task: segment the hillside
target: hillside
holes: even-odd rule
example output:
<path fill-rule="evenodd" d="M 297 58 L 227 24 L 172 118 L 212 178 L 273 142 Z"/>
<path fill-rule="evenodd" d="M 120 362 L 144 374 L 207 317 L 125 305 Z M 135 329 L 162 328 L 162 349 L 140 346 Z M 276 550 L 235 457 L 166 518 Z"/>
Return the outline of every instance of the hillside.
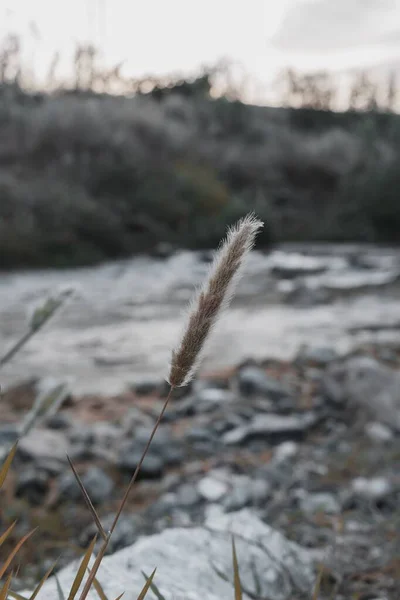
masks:
<path fill-rule="evenodd" d="M 276 241 L 352 241 L 397 242 L 400 228 L 398 191 L 400 187 L 400 117 L 395 114 L 316 111 L 307 109 L 264 108 L 209 97 L 206 89 L 192 94 L 184 86 L 130 98 L 65 91 L 50 95 L 41 94 L 29 95 L 17 87 L 2 85 L 0 92 L 0 268 L 88 264 L 105 259 L 152 251 L 162 243 L 184 247 L 210 247 L 222 236 L 226 223 L 253 208 L 268 223 L 260 243 L 267 245 Z"/>

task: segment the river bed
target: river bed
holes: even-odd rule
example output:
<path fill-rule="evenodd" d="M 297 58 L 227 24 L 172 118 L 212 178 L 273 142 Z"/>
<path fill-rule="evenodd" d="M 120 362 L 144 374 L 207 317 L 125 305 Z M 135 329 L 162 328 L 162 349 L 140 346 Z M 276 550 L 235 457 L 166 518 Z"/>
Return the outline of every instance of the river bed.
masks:
<path fill-rule="evenodd" d="M 67 379 L 75 393 L 116 394 L 138 379 L 166 375 L 172 345 L 177 341 L 187 302 L 206 275 L 209 267 L 209 253 L 180 251 L 165 259 L 142 256 L 93 267 L 59 271 L 36 271 L 0 274 L 0 345 L 2 353 L 26 331 L 29 313 L 49 295 L 71 285 L 75 290 L 74 296 L 1 372 L 1 383 L 6 386 L 31 377 L 51 377 Z M 250 256 L 233 304 L 220 321 L 210 340 L 202 369 L 213 370 L 234 365 L 248 357 L 292 358 L 302 344 L 329 347 L 344 353 L 361 342 L 372 340 L 384 343 L 400 343 L 400 249 L 352 245 L 284 245 L 269 252 L 254 251 Z"/>

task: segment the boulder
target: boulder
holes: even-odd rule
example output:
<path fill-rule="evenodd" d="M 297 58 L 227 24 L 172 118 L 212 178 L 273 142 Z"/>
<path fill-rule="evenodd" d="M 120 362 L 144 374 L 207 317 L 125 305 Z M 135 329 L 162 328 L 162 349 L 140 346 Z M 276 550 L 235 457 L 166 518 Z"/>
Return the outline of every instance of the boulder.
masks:
<path fill-rule="evenodd" d="M 105 558 L 98 573 L 98 579 L 108 598 L 114 598 L 125 591 L 129 597 L 136 598 L 145 584 L 142 572 L 148 575 L 157 567 L 154 581 L 165 600 L 184 598 L 188 600 L 230 600 L 234 597 L 232 559 L 232 533 L 235 539 L 244 600 L 252 598 L 273 598 L 277 600 L 288 600 L 294 596 L 311 597 L 312 587 L 315 580 L 312 557 L 310 551 L 288 540 L 279 532 L 264 523 L 247 509 L 236 513 L 215 516 L 206 521 L 206 527 L 199 527 L 168 529 L 159 534 L 141 538 L 133 545 Z M 58 579 L 65 596 L 67 596 L 79 564 L 77 560 L 59 572 Z M 44 585 L 40 593 L 41 600 L 53 600 L 58 597 L 56 579 L 50 578 Z M 145 600 L 155 600 L 157 596 L 150 590 Z M 94 590 L 87 597 L 92 600 L 99 598 Z"/>

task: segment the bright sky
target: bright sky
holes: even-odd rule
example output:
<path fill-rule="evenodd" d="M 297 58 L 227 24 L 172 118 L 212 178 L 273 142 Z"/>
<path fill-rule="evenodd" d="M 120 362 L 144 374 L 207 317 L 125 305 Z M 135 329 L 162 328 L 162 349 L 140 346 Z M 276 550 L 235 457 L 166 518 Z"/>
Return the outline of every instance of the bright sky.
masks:
<path fill-rule="evenodd" d="M 0 36 L 10 31 L 21 33 L 24 40 L 24 54 L 39 75 L 46 73 L 54 53 L 60 51 L 62 59 L 61 70 L 71 63 L 72 51 L 78 41 L 90 39 L 101 47 L 106 63 L 111 66 L 125 59 L 124 73 L 134 76 L 193 71 L 202 64 L 211 64 L 223 57 L 239 62 L 252 77 L 263 83 L 270 81 L 282 66 L 290 65 L 304 69 L 361 67 L 375 63 L 396 61 L 400 66 L 400 0 L 64 0 L 0 0 Z"/>

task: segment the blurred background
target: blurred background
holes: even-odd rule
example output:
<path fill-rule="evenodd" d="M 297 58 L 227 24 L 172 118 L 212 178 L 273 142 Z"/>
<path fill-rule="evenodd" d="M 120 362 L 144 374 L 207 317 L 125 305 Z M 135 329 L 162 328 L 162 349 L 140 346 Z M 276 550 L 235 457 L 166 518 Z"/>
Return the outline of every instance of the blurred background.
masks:
<path fill-rule="evenodd" d="M 207 275 L 213 251 L 229 226 L 252 210 L 265 222 L 232 303 L 212 334 L 198 378 L 173 401 L 141 470 L 141 481 L 115 534 L 111 552 L 134 543 L 139 536 L 196 523 L 247 507 L 306 548 L 332 548 L 335 561 L 326 571 L 328 586 L 318 598 L 399 598 L 399 447 L 396 427 L 400 422 L 400 0 L 68 0 L 0 0 L 0 463 L 13 440 L 21 437 L 12 475 L 1 492 L 0 531 L 18 519 L 9 547 L 38 524 L 40 532 L 20 553 L 19 589 L 32 588 L 62 549 L 60 568 L 88 544 L 95 530 L 65 456 L 70 455 L 108 531 L 124 486 L 137 464 L 165 398 L 168 365 L 188 300 Z M 265 568 L 264 556 L 259 581 L 268 580 L 264 597 L 275 597 L 269 585 L 283 580 Z M 259 583 L 252 562 L 247 581 Z"/>
<path fill-rule="evenodd" d="M 0 2 L 0 267 L 3 271 L 0 293 L 1 336 L 5 346 L 21 329 L 28 306 L 61 284 L 76 283 L 82 292 L 62 321 L 64 329 L 22 354 L 11 375 L 15 377 L 28 365 L 33 374 L 48 370 L 63 373 L 66 360 L 72 374 L 93 387 L 97 368 L 103 385 L 106 371 L 119 380 L 124 372 L 160 369 L 165 364 L 180 314 L 178 310 L 206 274 L 210 251 L 225 233 L 226 226 L 253 209 L 266 223 L 238 298 L 257 303 L 259 313 L 234 318 L 213 357 L 230 363 L 246 352 L 264 354 L 267 330 L 272 354 L 286 355 L 308 339 L 351 343 L 344 327 L 362 328 L 365 318 L 371 326 L 395 318 L 395 307 L 382 306 L 382 288 L 396 290 L 399 275 L 400 177 L 400 0 L 308 0 L 212 2 L 97 0 L 72 0 L 67 3 L 20 0 Z M 359 294 L 361 305 L 338 304 L 336 299 Z M 313 308 L 312 312 L 291 312 L 291 306 Z M 240 351 L 220 350 L 235 345 L 241 335 Z"/>

